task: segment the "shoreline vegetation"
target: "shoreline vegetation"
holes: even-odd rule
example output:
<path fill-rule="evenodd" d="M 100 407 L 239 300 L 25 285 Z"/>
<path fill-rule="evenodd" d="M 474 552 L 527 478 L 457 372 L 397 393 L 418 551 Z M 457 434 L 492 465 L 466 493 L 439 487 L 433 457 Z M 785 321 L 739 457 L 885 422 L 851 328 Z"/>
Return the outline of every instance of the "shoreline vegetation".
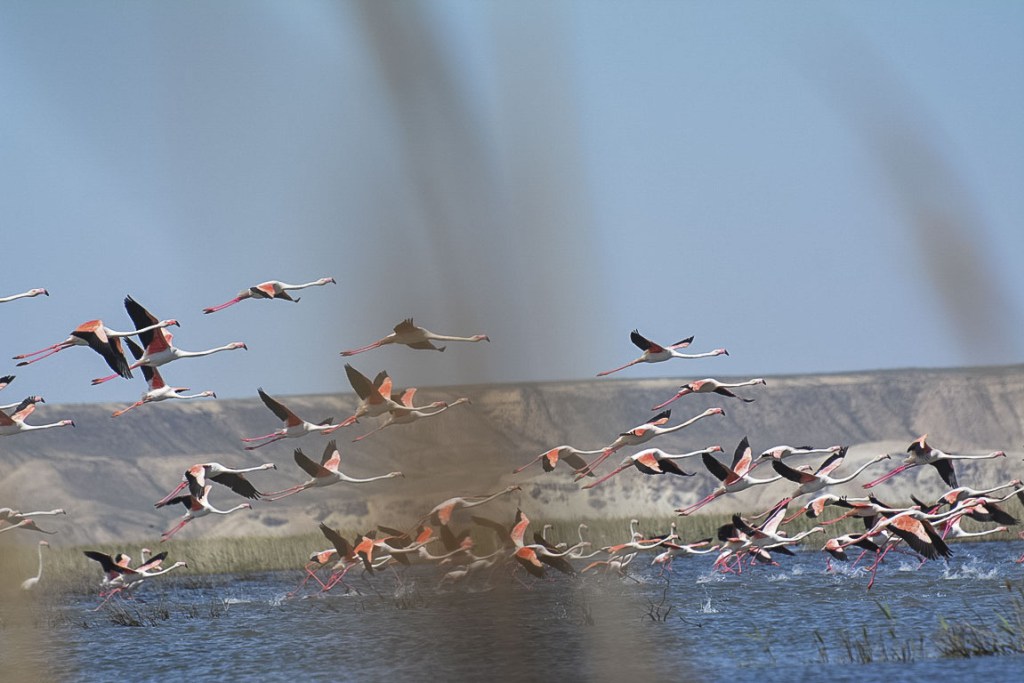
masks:
<path fill-rule="evenodd" d="M 102 573 L 97 563 L 84 556 L 83 550 L 95 550 L 109 554 L 124 552 L 133 558 L 132 565 L 139 563 L 139 550 L 149 547 L 154 553 L 167 551 L 169 563 L 182 560 L 189 564 L 176 575 L 197 577 L 226 574 L 242 575 L 294 570 L 300 572 L 312 553 L 332 546 L 320 532 L 296 535 L 174 539 L 162 544 L 157 538 L 140 542 L 59 547 L 53 545 L 44 556 L 43 578 L 37 588 L 47 592 L 93 593 L 98 589 Z M 548 539 L 555 543 L 565 541 L 571 545 L 579 540 L 579 524 L 587 524 L 582 536 L 594 550 L 629 540 L 630 518 L 600 520 L 552 520 Z M 638 530 L 646 536 L 668 533 L 675 522 L 682 542 L 686 543 L 706 538 L 715 538 L 718 527 L 729 522 L 732 513 L 715 513 L 683 517 L 672 516 L 639 520 Z M 6 575 L 20 579 L 35 575 L 38 561 L 36 543 L 7 543 L 1 548 Z M 800 551 L 819 552 L 827 538 L 865 530 L 861 520 L 849 518 L 827 527 L 824 533 L 813 534 L 800 542 Z M 474 553 L 486 554 L 498 549 L 495 535 L 490 530 L 473 525 Z M 985 536 L 950 540 L 955 544 L 1014 540 L 1019 537 L 1013 530 Z M 786 525 L 786 530 L 791 536 L 810 529 L 821 522 L 803 515 Z M 1024 514 L 1024 506 L 1015 500 L 1007 511 L 1018 517 Z M 340 528 L 342 534 L 350 538 L 369 529 Z M 828 554 L 821 552 L 823 568 Z M 787 558 L 779 556 L 778 561 L 784 566 Z"/>

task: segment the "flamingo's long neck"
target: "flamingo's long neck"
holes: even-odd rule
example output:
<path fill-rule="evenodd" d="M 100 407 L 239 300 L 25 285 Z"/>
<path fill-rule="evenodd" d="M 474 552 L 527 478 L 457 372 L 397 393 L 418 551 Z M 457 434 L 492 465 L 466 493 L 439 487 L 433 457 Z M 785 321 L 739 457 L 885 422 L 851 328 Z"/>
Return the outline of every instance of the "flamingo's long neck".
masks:
<path fill-rule="evenodd" d="M 851 474 L 845 477 L 836 478 L 828 482 L 829 485 L 836 485 L 848 482 L 855 478 L 869 467 L 879 461 L 878 459 L 872 459 L 862 465 Z"/>
<path fill-rule="evenodd" d="M 366 478 L 354 478 L 339 472 L 339 476 L 341 480 L 351 483 L 364 483 L 384 479 L 391 478 L 398 475 L 392 473 Z"/>
<path fill-rule="evenodd" d="M 180 358 L 205 356 L 222 351 L 232 350 L 239 347 L 229 344 L 227 345 L 221 346 L 201 351 L 186 351 L 177 349 L 176 357 Z"/>

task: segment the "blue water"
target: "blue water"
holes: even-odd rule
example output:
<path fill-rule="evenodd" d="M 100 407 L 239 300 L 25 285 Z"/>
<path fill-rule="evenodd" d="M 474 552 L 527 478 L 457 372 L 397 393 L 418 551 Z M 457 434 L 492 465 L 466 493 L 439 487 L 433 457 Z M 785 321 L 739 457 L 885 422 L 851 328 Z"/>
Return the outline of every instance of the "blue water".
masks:
<path fill-rule="evenodd" d="M 558 574 L 538 581 L 506 566 L 459 584 L 439 588 L 437 568 L 416 565 L 400 576 L 389 571 L 369 578 L 350 575 L 352 590 L 286 597 L 302 577 L 301 571 L 242 577 L 168 577 L 141 587 L 135 600 L 119 601 L 116 606 L 145 623 L 137 627 L 115 624 L 110 610 L 91 611 L 100 601 L 91 594 L 38 604 L 39 622 L 49 628 L 24 655 L 56 680 L 79 681 L 253 680 L 276 681 L 418 680 L 428 676 L 441 680 L 598 680 L 757 681 L 762 682 L 822 679 L 863 682 L 924 679 L 930 676 L 987 676 L 993 680 L 1016 680 L 1024 659 L 1016 655 L 958 659 L 943 657 L 937 644 L 941 621 L 998 626 L 998 614 L 1008 615 L 1024 581 L 1024 566 L 1012 562 L 1021 552 L 1020 543 L 954 544 L 955 555 L 948 562 L 919 562 L 903 555 L 886 559 L 870 592 L 865 573 L 844 568 L 826 575 L 824 555 L 809 550 L 780 560 L 781 567 L 755 566 L 738 575 L 710 573 L 710 557 L 679 558 L 665 577 L 640 556 L 627 577 L 588 575 L 574 579 Z M 19 680 L 9 651 L 0 655 L 4 680 Z M 859 643 L 871 654 L 868 664 L 854 653 Z M 905 645 L 911 661 L 893 661 Z"/>

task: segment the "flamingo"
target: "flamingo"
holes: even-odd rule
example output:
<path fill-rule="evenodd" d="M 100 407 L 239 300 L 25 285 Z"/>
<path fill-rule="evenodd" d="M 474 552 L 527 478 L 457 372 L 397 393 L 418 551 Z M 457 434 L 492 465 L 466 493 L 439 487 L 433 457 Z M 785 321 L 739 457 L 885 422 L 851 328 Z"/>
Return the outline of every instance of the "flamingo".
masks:
<path fill-rule="evenodd" d="M 212 514 L 226 515 L 242 509 L 251 509 L 252 505 L 246 502 L 225 510 L 218 509 L 210 504 L 208 500 L 208 494 L 213 485 L 209 484 L 201 488 L 196 479 L 191 473 L 187 473 L 189 493 L 168 500 L 167 504 L 172 505 L 180 502 L 185 506 L 186 512 L 176 525 L 161 535 L 161 542 L 165 542 L 192 520 Z"/>
<path fill-rule="evenodd" d="M 41 295 L 49 296 L 49 292 L 43 288 L 34 288 L 36 289 L 31 289 L 25 292 L 12 295 L 0 298 L 0 303 L 6 303 L 17 299 L 33 297 Z"/>
<path fill-rule="evenodd" d="M 693 354 L 680 353 L 677 349 L 688 347 L 693 340 L 692 336 L 667 346 L 660 345 L 647 339 L 635 329 L 630 334 L 631 342 L 643 351 L 641 356 L 619 367 L 610 370 L 597 373 L 597 377 L 606 376 L 640 363 L 652 363 L 665 361 L 674 358 L 684 358 L 691 359 L 709 357 L 721 355 L 728 355 L 728 351 L 722 347 L 708 352 Z"/>
<path fill-rule="evenodd" d="M 513 470 L 512 474 L 518 474 L 534 463 L 540 461 L 545 472 L 552 472 L 560 460 L 578 473 L 587 468 L 587 462 L 580 456 L 601 454 L 604 449 L 590 450 L 580 450 L 568 445 L 562 445 L 550 449 L 542 453 L 524 465 Z M 592 472 L 588 472 L 586 476 L 595 476 Z"/>
<path fill-rule="evenodd" d="M 959 515 L 948 519 L 940 525 L 940 534 L 943 539 L 954 539 L 979 537 L 1008 531 L 1008 527 L 1003 525 L 984 530 L 975 531 L 974 532 L 963 530 L 960 524 L 963 517 Z"/>
<path fill-rule="evenodd" d="M 33 577 L 31 577 L 22 582 L 21 587 L 22 590 L 33 590 L 40 581 L 43 567 L 43 559 L 42 551 L 43 547 L 49 548 L 49 543 L 43 539 L 38 542 L 38 573 Z"/>
<path fill-rule="evenodd" d="M 204 308 L 202 313 L 209 314 L 221 310 L 246 299 L 281 299 L 289 301 L 298 302 L 301 297 L 292 297 L 286 292 L 316 286 L 322 286 L 328 284 L 336 284 L 334 277 L 324 277 L 311 282 L 300 284 L 290 284 L 275 280 L 267 281 L 241 291 L 232 299 L 220 305 Z"/>
<path fill-rule="evenodd" d="M 826 564 L 826 572 L 832 571 L 832 558 L 844 562 L 850 561 L 845 548 L 853 545 L 861 548 L 866 552 L 880 553 L 882 549 L 880 544 L 884 545 L 889 537 L 884 532 L 873 538 L 865 538 L 858 540 L 859 534 L 854 533 L 846 534 L 828 539 L 821 550 L 831 555 Z"/>
<path fill-rule="evenodd" d="M 679 544 L 667 542 L 662 545 L 667 549 L 653 557 L 651 564 L 660 566 L 659 577 L 663 575 L 665 571 L 671 571 L 671 566 L 673 561 L 676 556 L 681 554 L 692 555 L 698 555 L 707 554 L 718 551 L 720 547 L 718 544 L 711 545 L 712 538 L 708 537 L 688 544 Z"/>
<path fill-rule="evenodd" d="M 391 410 L 409 409 L 420 410 L 437 406 L 420 406 L 404 405 L 398 401 L 402 396 L 392 397 L 392 380 L 385 371 L 380 371 L 372 381 L 349 364 L 345 364 L 346 375 L 359 400 L 353 415 L 345 419 L 339 426 L 344 427 L 356 422 L 362 417 L 375 417 L 387 414 Z"/>
<path fill-rule="evenodd" d="M 479 506 L 504 495 L 521 490 L 520 485 L 511 485 L 499 491 L 490 495 L 462 497 L 452 497 L 436 505 L 420 522 L 421 524 L 428 519 L 436 526 L 448 525 L 456 509 L 466 509 Z"/>
<path fill-rule="evenodd" d="M 23 528 L 32 531 L 37 531 L 41 533 L 52 535 L 57 532 L 47 531 L 38 527 L 32 519 L 28 518 L 24 518 L 13 524 L 5 525 L 0 526 L 0 533 L 11 531 L 19 528 Z"/>
<path fill-rule="evenodd" d="M 780 460 L 792 456 L 824 454 L 833 454 L 844 448 L 838 444 L 827 448 L 816 448 L 807 446 L 799 447 L 795 447 L 787 445 L 780 445 L 767 449 L 758 455 L 758 460 L 764 460 L 773 459 Z"/>
<path fill-rule="evenodd" d="M 110 589 L 105 593 L 100 594 L 105 596 L 103 601 L 96 609 L 101 607 L 116 594 L 129 590 L 139 585 L 146 579 L 163 575 L 182 567 L 188 567 L 187 562 L 179 561 L 163 569 L 156 569 L 166 557 L 166 553 L 161 553 L 133 569 L 128 566 L 131 558 L 121 553 L 113 558 L 108 555 L 95 551 L 83 551 L 86 556 L 100 563 L 104 570 L 105 574 L 103 585 Z"/>
<path fill-rule="evenodd" d="M 179 399 L 183 400 L 205 398 L 209 397 L 216 398 L 216 392 L 206 390 L 196 394 L 184 394 L 184 392 L 189 391 L 189 387 L 176 387 L 167 385 L 163 379 L 161 374 L 157 368 L 143 365 L 141 368 L 149 390 L 144 392 L 140 400 L 111 414 L 115 418 L 133 409 L 148 403 L 172 399 Z M 135 359 L 142 358 L 143 350 L 128 338 L 126 342 Z"/>
<path fill-rule="evenodd" d="M 706 410 L 702 413 L 680 424 L 670 427 L 662 427 L 668 421 L 671 415 L 671 410 L 663 411 L 646 422 L 625 432 L 620 433 L 614 442 L 602 449 L 602 454 L 597 458 L 582 471 L 578 472 L 574 480 L 577 481 L 593 470 L 616 451 L 626 446 L 641 445 L 658 436 L 668 434 L 682 429 L 689 426 L 702 419 L 715 415 L 725 415 L 725 410 L 716 407 Z"/>
<path fill-rule="evenodd" d="M 173 345 L 173 335 L 164 328 L 157 328 L 139 332 L 139 336 L 144 350 L 143 356 L 130 365 L 129 370 L 145 365 L 152 367 L 158 367 L 178 359 L 201 357 L 220 352 L 240 349 L 247 350 L 246 344 L 242 342 L 235 342 L 200 351 L 185 351 Z M 127 296 L 124 301 L 125 308 L 136 325 L 142 329 L 157 324 L 157 319 L 149 311 L 135 301 L 131 296 Z M 117 374 L 91 380 L 94 386 L 115 378 Z"/>
<path fill-rule="evenodd" d="M 779 528 L 785 516 L 787 506 L 783 503 L 775 509 L 759 527 L 751 527 L 739 514 L 734 514 L 731 521 L 734 526 L 749 538 L 749 545 L 756 556 L 758 550 L 769 550 L 774 549 L 786 552 L 785 547 L 799 543 L 804 538 L 816 533 L 824 532 L 824 527 L 816 526 L 808 530 L 790 536 Z"/>
<path fill-rule="evenodd" d="M 258 466 L 243 468 L 229 468 L 217 462 L 193 464 L 186 470 L 182 477 L 182 482 L 171 492 L 155 503 L 154 507 L 160 508 L 166 505 L 182 491 L 194 480 L 200 491 L 205 486 L 207 480 L 223 485 L 239 495 L 255 501 L 265 495 L 258 491 L 245 476 L 246 473 L 278 468 L 275 463 L 265 463 Z"/>
<path fill-rule="evenodd" d="M 15 375 L 6 375 L 4 376 L 0 376 L 0 390 L 2 390 L 8 386 L 15 379 Z"/>
<path fill-rule="evenodd" d="M 673 461 L 680 459 L 722 451 L 721 446 L 715 445 L 701 450 L 680 454 L 671 454 L 657 448 L 650 448 L 626 457 L 619 466 L 601 478 L 582 487 L 584 489 L 591 489 L 631 466 L 635 467 L 642 473 L 648 475 L 674 474 L 681 476 L 694 476 L 684 471 Z"/>
<path fill-rule="evenodd" d="M 313 432 L 319 432 L 327 436 L 344 425 L 333 425 L 333 418 L 328 418 L 317 424 L 310 423 L 299 417 L 284 405 L 264 392 L 263 388 L 258 388 L 258 393 L 264 404 L 280 419 L 284 422 L 283 427 L 268 434 L 255 437 L 242 437 L 242 441 L 249 443 L 259 441 L 263 442 L 256 445 L 245 446 L 245 450 L 253 450 L 285 438 L 297 438 Z"/>
<path fill-rule="evenodd" d="M 799 496 L 820 491 L 826 488 L 849 482 L 858 476 L 866 469 L 879 461 L 889 459 L 889 454 L 882 454 L 870 459 L 849 475 L 842 477 L 834 477 L 830 475 L 843 464 L 848 448 L 844 447 L 824 461 L 813 473 L 796 469 L 776 458 L 772 460 L 772 467 L 783 477 L 799 485 L 790 496 L 776 505 L 786 505 Z"/>
<path fill-rule="evenodd" d="M 109 367 L 118 375 L 125 378 L 131 378 L 132 374 L 120 343 L 120 339 L 158 329 L 179 325 L 177 320 L 167 320 L 155 321 L 148 325 L 132 331 L 117 331 L 105 326 L 101 320 L 91 320 L 81 324 L 72 331 L 66 340 L 33 352 L 14 356 L 14 360 L 21 360 L 16 366 L 25 366 L 41 360 L 73 346 L 87 346 L 102 356 Z"/>
<path fill-rule="evenodd" d="M 459 342 L 470 342 L 491 341 L 486 334 L 478 334 L 466 337 L 437 334 L 414 324 L 412 317 L 404 320 L 393 328 L 393 332 L 377 341 L 362 347 L 341 352 L 341 355 L 347 357 L 389 344 L 402 344 L 414 349 L 429 349 L 441 351 L 445 350 L 445 346 L 435 346 L 432 341 Z"/>
<path fill-rule="evenodd" d="M 946 545 L 941 536 L 927 520 L 919 519 L 913 516 L 920 511 L 913 508 L 891 515 L 885 516 L 863 534 L 862 534 L 839 545 L 842 549 L 868 538 L 873 537 L 886 530 L 906 542 L 909 547 L 926 559 L 934 559 L 952 556 L 952 550 Z M 871 588 L 875 579 L 877 568 L 892 545 L 890 543 L 876 558 L 871 568 L 872 575 L 867 587 Z"/>
<path fill-rule="evenodd" d="M 461 397 L 450 403 L 443 401 L 437 401 L 423 408 L 417 409 L 412 407 L 412 399 L 416 390 L 411 388 L 402 394 L 400 401 L 402 407 L 390 410 L 382 423 L 374 429 L 353 439 L 353 442 L 361 440 L 392 425 L 411 423 L 420 419 L 434 416 L 459 405 L 472 403 L 469 398 Z"/>
<path fill-rule="evenodd" d="M 8 507 L 0 508 L 0 524 L 13 524 L 24 519 L 34 517 L 45 516 L 66 515 L 66 511 L 61 508 L 45 511 L 22 512 Z"/>
<path fill-rule="evenodd" d="M 725 396 L 735 398 L 747 403 L 754 402 L 754 399 L 739 397 L 729 389 L 747 386 L 766 385 L 766 381 L 762 378 L 757 378 L 741 382 L 731 383 L 724 383 L 712 378 L 705 378 L 681 386 L 680 390 L 671 398 L 653 407 L 652 410 L 659 410 L 690 393 L 715 393 Z"/>
<path fill-rule="evenodd" d="M 973 460 L 990 459 L 998 457 L 1005 457 L 1005 451 L 996 451 L 982 455 L 949 454 L 937 449 L 933 448 L 926 442 L 927 433 L 910 444 L 907 450 L 909 454 L 900 466 L 873 481 L 863 485 L 864 489 L 869 489 L 908 469 L 924 464 L 932 465 L 938 472 L 943 481 L 949 486 L 954 488 L 958 486 L 952 463 L 953 460 Z"/>
<path fill-rule="evenodd" d="M 751 477 L 750 473 L 755 469 L 748 438 L 744 437 L 739 444 L 735 452 L 731 466 L 727 467 L 709 454 L 702 455 L 702 460 L 705 466 L 722 484 L 706 497 L 695 504 L 685 508 L 676 509 L 677 514 L 684 516 L 691 514 L 721 496 L 745 490 L 753 486 L 767 484 L 781 479 L 783 475 L 778 475 L 764 479 Z"/>
<path fill-rule="evenodd" d="M 358 484 L 384 479 L 405 476 L 399 471 L 367 478 L 354 478 L 339 471 L 341 455 L 334 440 L 330 440 L 325 449 L 319 465 L 308 457 L 299 449 L 294 450 L 294 459 L 297 465 L 312 477 L 303 483 L 284 490 L 267 494 L 265 500 L 272 502 L 300 492 L 309 488 L 328 486 L 342 481 Z"/>
<path fill-rule="evenodd" d="M 44 402 L 41 397 L 30 397 L 21 402 L 13 414 L 9 415 L 5 412 L 0 411 L 0 436 L 8 436 L 25 432 L 67 426 L 75 427 L 74 420 L 66 419 L 53 423 L 38 425 L 29 425 L 24 422 L 34 411 L 36 402 Z"/>

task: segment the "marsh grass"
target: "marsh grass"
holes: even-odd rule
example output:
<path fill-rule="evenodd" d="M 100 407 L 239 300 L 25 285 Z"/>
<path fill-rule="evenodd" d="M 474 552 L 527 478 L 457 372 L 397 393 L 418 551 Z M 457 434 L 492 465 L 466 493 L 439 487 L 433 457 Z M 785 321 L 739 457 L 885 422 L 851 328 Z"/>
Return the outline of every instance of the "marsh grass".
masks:
<path fill-rule="evenodd" d="M 940 629 L 936 639 L 937 646 L 942 656 L 952 658 L 967 658 L 980 656 L 1024 653 L 1024 584 L 1015 588 L 1009 581 L 1004 585 L 1013 596 L 1009 604 L 1001 610 L 992 614 L 982 615 L 975 611 L 968 611 L 968 617 L 952 623 L 944 619 L 940 619 Z"/>
<path fill-rule="evenodd" d="M 834 653 L 822 633 L 816 629 L 813 633 L 820 661 L 824 663 L 843 664 L 867 664 L 879 662 L 911 662 L 923 656 L 926 650 L 925 636 L 909 640 L 898 630 L 898 622 L 891 608 L 885 603 L 875 602 L 884 619 L 874 625 L 878 628 L 870 628 L 865 624 L 853 631 L 842 629 L 835 634 L 835 638 L 838 642 L 838 653 Z"/>

